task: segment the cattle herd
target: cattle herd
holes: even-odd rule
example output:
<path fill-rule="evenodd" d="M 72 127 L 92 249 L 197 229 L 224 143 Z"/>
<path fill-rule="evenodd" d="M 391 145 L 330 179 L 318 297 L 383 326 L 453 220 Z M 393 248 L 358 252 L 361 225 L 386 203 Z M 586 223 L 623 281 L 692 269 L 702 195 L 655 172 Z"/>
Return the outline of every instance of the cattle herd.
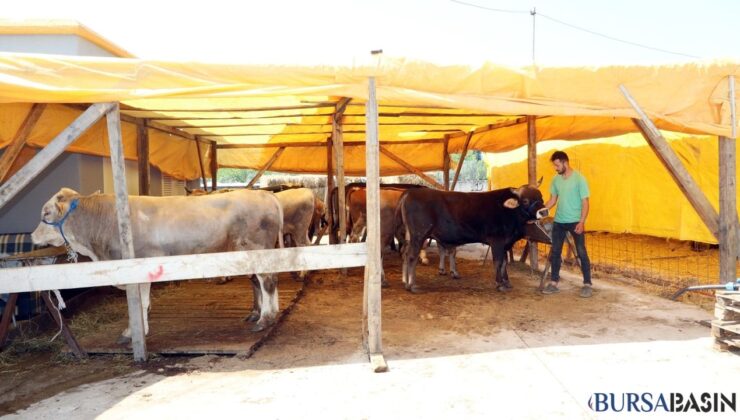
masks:
<path fill-rule="evenodd" d="M 188 196 L 155 197 L 145 196 L 129 196 L 135 256 L 140 258 L 218 252 L 280 248 L 286 246 L 310 246 L 312 237 L 317 244 L 326 230 L 336 240 L 341 236 L 352 241 L 364 240 L 367 207 L 365 184 L 348 184 L 345 190 L 346 209 L 338 209 L 338 191 L 335 187 L 328 196 L 333 204 L 332 225 L 328 226 L 324 203 L 309 189 L 295 186 L 260 189 L 219 190 L 209 194 L 202 190 L 188 190 Z M 525 224 L 538 218 L 544 203 L 537 185 L 475 193 L 441 191 L 410 184 L 382 184 L 380 190 L 381 244 L 401 252 L 403 260 L 403 284 L 408 291 L 418 292 L 415 269 L 420 258 L 425 263 L 424 247 L 432 240 L 438 243 L 440 258 L 439 274 L 446 274 L 445 261 L 448 255 L 451 276 L 459 278 L 454 258 L 456 246 L 472 243 L 491 245 L 496 287 L 502 293 L 511 289 L 506 267 L 506 253 L 524 234 Z M 97 193 L 85 196 L 64 187 L 42 206 L 40 223 L 31 236 L 36 245 L 65 246 L 96 261 L 122 258 L 114 196 Z M 254 323 L 252 330 L 259 331 L 274 323 L 278 314 L 277 277 L 275 273 L 255 273 L 251 276 L 254 294 L 253 308 L 246 320 Z M 148 312 L 150 308 L 150 284 L 145 282 L 141 286 L 145 333 L 148 333 Z M 340 210 L 347 214 L 347 230 L 341 233 L 338 224 Z M 127 328 L 118 342 L 130 342 L 131 333 Z M 301 272 L 299 277 L 304 280 L 307 273 Z M 383 285 L 387 287 L 387 279 L 383 275 Z"/>

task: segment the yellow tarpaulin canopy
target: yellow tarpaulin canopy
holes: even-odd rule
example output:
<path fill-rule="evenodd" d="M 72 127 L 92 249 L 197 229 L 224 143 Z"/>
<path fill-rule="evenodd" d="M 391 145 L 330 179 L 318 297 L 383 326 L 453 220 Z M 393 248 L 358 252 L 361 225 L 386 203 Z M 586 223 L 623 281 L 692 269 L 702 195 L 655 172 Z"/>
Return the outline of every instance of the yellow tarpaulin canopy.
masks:
<path fill-rule="evenodd" d="M 541 143 L 538 147 L 537 170 L 544 177 L 542 189 L 544 197 L 549 197 L 549 188 L 555 173 L 549 158 L 554 150 L 564 150 L 569 156 L 573 168 L 584 174 L 588 181 L 591 194 L 591 205 L 587 225 L 588 230 L 622 233 L 630 233 L 711 243 L 717 242 L 653 151 L 640 134 L 629 134 L 617 137 L 574 143 L 559 141 Z M 714 207 L 718 210 L 719 190 L 719 164 L 718 141 L 716 136 L 690 136 L 678 133 L 665 132 L 664 135 L 677 155 Z M 527 183 L 527 150 L 518 150 L 500 154 L 486 154 L 484 158 L 488 167 L 489 186 L 496 188 Z"/>
<path fill-rule="evenodd" d="M 195 137 L 202 141 L 201 154 L 209 177 L 210 144 L 250 146 L 218 149 L 219 167 L 261 168 L 281 145 L 303 143 L 305 147 L 288 147 L 271 170 L 308 173 L 326 173 L 326 143 L 332 132 L 332 116 L 341 98 L 352 98 L 344 112 L 345 170 L 348 175 L 364 175 L 365 110 L 368 76 L 376 76 L 381 145 L 417 168 L 425 171 L 443 169 L 445 142 L 450 153 L 461 151 L 468 132 L 475 131 L 469 147 L 484 151 L 509 151 L 526 143 L 526 115 L 537 116 L 537 140 L 558 139 L 575 140 L 610 136 L 636 131 L 630 119 L 637 116 L 617 88 L 623 83 L 661 129 L 730 136 L 728 75 L 740 76 L 740 67 L 734 62 L 674 65 L 590 68 L 533 68 L 517 69 L 488 65 L 475 69 L 463 66 L 439 66 L 411 60 L 376 57 L 371 62 L 353 67 L 310 67 L 169 62 L 123 58 L 75 57 L 0 53 L 0 147 L 6 147 L 29 109 L 29 103 L 51 103 L 29 138 L 30 145 L 42 147 L 81 111 L 80 104 L 109 101 L 121 101 L 126 158 L 135 158 L 135 124 L 149 123 L 151 163 L 176 178 L 194 179 L 200 176 Z M 103 121 L 74 144 L 69 150 L 99 155 L 108 154 Z M 381 171 L 384 176 L 408 173 L 407 169 L 382 154 Z"/>

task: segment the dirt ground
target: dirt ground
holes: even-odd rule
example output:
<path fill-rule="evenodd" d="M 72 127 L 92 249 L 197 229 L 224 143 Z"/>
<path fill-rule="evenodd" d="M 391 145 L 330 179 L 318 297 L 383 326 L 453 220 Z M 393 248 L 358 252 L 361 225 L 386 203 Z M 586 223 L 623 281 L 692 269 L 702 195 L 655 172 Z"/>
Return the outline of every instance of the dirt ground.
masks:
<path fill-rule="evenodd" d="M 372 374 L 361 344 L 362 294 L 362 269 L 350 269 L 347 278 L 334 269 L 314 274 L 304 296 L 265 345 L 250 358 L 208 356 L 193 358 L 155 357 L 145 364 L 134 364 L 126 356 L 97 356 L 81 362 L 60 355 L 60 346 L 33 348 L 0 359 L 0 413 L 17 412 L 10 418 L 129 418 L 134 413 L 142 417 L 199 417 L 213 415 L 213 408 L 262 418 L 309 417 L 337 418 L 482 417 L 505 413 L 507 417 L 540 417 L 545 414 L 567 418 L 591 418 L 587 398 L 592 392 L 650 392 L 736 390 L 740 364 L 736 354 L 712 351 L 709 328 L 699 322 L 711 319 L 712 313 L 695 305 L 672 302 L 606 277 L 595 278 L 595 295 L 589 299 L 578 298 L 579 278 L 565 275 L 560 295 L 544 296 L 535 292 L 538 280 L 525 265 L 514 264 L 509 267 L 514 290 L 503 294 L 493 288 L 491 264 L 481 265 L 482 247 L 467 247 L 459 253 L 460 281 L 437 275 L 435 255 L 430 266 L 419 266 L 418 283 L 424 293 L 410 295 L 400 284 L 400 258 L 388 254 L 384 263 L 391 287 L 383 290 L 383 347 L 391 372 Z"/>

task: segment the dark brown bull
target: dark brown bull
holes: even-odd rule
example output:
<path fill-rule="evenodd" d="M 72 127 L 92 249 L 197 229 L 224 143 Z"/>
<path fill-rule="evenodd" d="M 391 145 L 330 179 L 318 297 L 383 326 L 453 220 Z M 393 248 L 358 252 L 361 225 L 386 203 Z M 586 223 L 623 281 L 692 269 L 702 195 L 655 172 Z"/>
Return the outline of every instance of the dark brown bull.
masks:
<path fill-rule="evenodd" d="M 506 253 L 516 241 L 524 237 L 525 225 L 528 221 L 536 219 L 540 209 L 544 208 L 542 195 L 536 187 L 524 186 L 520 188 L 508 188 L 482 193 L 449 192 L 430 189 L 412 189 L 404 193 L 399 206 L 399 212 L 406 229 L 406 242 L 403 254 L 403 281 L 407 289 L 413 292 L 417 292 L 415 272 L 418 256 L 424 241 L 428 238 L 433 238 L 441 247 L 449 248 L 470 243 L 482 243 L 491 246 L 494 265 L 495 281 L 499 291 L 507 291 L 511 289 L 506 268 Z"/>

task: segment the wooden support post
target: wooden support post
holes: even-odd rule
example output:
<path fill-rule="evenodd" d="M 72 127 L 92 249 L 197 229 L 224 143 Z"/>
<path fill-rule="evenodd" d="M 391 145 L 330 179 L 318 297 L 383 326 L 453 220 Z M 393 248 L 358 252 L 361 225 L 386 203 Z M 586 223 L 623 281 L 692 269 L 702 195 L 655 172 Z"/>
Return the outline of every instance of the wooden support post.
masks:
<path fill-rule="evenodd" d="M 455 190 L 463 165 L 465 157 L 466 157 L 469 145 L 473 135 L 475 131 L 470 131 L 467 135 L 461 155 L 457 165 L 455 173 L 452 184 L 450 188 L 453 192 Z"/>
<path fill-rule="evenodd" d="M 333 199 L 334 181 L 333 158 L 333 142 L 330 136 L 326 143 L 327 151 L 327 169 L 326 192 L 327 220 L 329 231 L 329 244 L 337 244 L 339 235 L 335 229 L 335 218 L 334 216 L 337 210 Z"/>
<path fill-rule="evenodd" d="M 123 147 L 118 103 L 114 103 L 106 116 L 110 149 L 116 204 L 117 223 L 121 244 L 121 259 L 127 259 L 135 258 L 127 187 L 126 183 Z M 126 285 L 126 290 L 128 306 L 129 326 L 131 333 L 132 345 L 135 361 L 145 361 L 147 356 L 144 331 L 143 311 L 140 287 L 136 284 Z"/>
<path fill-rule="evenodd" d="M 720 261 L 720 283 L 735 282 L 737 277 L 738 239 L 738 219 L 736 203 L 736 138 L 718 137 L 719 153 L 719 233 Z M 730 133 L 735 135 L 735 106 L 734 99 L 735 89 L 733 76 L 729 76 L 728 80 L 729 86 L 729 96 L 731 112 L 730 122 L 733 128 Z"/>
<path fill-rule="evenodd" d="M 712 235 L 719 241 L 719 217 L 717 212 L 686 169 L 676 154 L 654 124 L 624 86 L 620 85 L 620 89 L 627 100 L 638 114 L 639 119 L 633 119 L 633 121 L 658 157 L 661 162 L 669 172 L 676 183 L 693 207 Z"/>
<path fill-rule="evenodd" d="M 10 293 L 7 301 L 6 301 L 2 316 L 2 319 L 0 319 L 0 349 L 1 351 L 6 342 L 9 331 L 10 322 L 15 310 L 18 296 L 18 293 Z"/>
<path fill-rule="evenodd" d="M 369 87 L 368 100 L 366 104 L 366 145 L 367 237 L 368 258 L 365 273 L 363 316 L 367 334 L 365 338 L 370 359 L 375 372 L 383 372 L 388 369 L 382 354 L 381 315 L 381 278 L 382 268 L 380 234 L 380 189 L 379 156 L 380 147 L 378 139 L 378 107 L 376 99 L 375 78 L 370 76 L 368 83 Z"/>
<path fill-rule="evenodd" d="M 195 140 L 196 147 L 198 160 L 201 174 L 202 185 L 204 191 L 208 191 L 205 174 L 204 166 L 201 149 L 200 145 L 200 141 Z"/>
<path fill-rule="evenodd" d="M 64 338 L 73 354 L 79 358 L 86 358 L 87 354 L 80 346 L 67 324 L 59 309 L 55 306 L 50 297 L 50 291 L 42 291 L 41 296 L 50 315 L 56 324 L 60 329 Z"/>
<path fill-rule="evenodd" d="M 217 191 L 217 178 L 218 170 L 219 166 L 218 165 L 217 142 L 213 141 L 211 145 L 211 150 L 210 148 L 211 154 L 210 164 L 211 180 L 211 191 Z"/>
<path fill-rule="evenodd" d="M 343 98 L 337 103 L 332 120 L 332 141 L 334 150 L 336 178 L 338 189 L 337 191 L 338 205 L 339 230 L 343 233 L 339 235 L 339 243 L 342 244 L 346 241 L 347 222 L 345 182 L 344 163 L 343 123 L 343 113 L 352 98 Z M 340 270 L 343 275 L 347 274 L 346 267 Z"/>
<path fill-rule="evenodd" d="M 431 177 L 426 174 L 413 166 L 396 155 L 383 146 L 379 145 L 380 152 L 387 156 L 407 170 L 415 174 L 436 188 L 444 191 L 444 186 Z"/>
<path fill-rule="evenodd" d="M 450 189 L 450 157 L 448 149 L 449 145 L 449 137 L 445 136 L 443 148 L 443 177 L 444 189 L 448 192 Z"/>
<path fill-rule="evenodd" d="M 537 159 L 536 130 L 536 121 L 534 116 L 527 116 L 527 133 L 528 155 L 528 182 L 529 186 L 534 187 L 537 185 L 537 175 L 536 171 Z M 539 267 L 539 260 L 537 244 L 533 241 L 528 243 L 530 250 L 529 254 L 530 260 L 530 266 L 532 270 L 537 271 Z"/>
<path fill-rule="evenodd" d="M 14 196 L 24 188 L 43 170 L 73 142 L 82 134 L 93 125 L 115 105 L 111 103 L 99 103 L 92 105 L 85 111 L 38 153 L 21 169 L 16 173 L 6 182 L 0 185 L 0 208 L 4 207 Z"/>
<path fill-rule="evenodd" d="M 10 144 L 6 147 L 4 152 L 0 158 L 0 182 L 5 179 L 13 164 L 25 145 L 29 135 L 40 118 L 46 105 L 44 104 L 33 104 L 28 114 L 19 128 Z"/>
<path fill-rule="evenodd" d="M 139 195 L 146 196 L 150 195 L 150 173 L 149 150 L 149 141 L 148 130 L 145 125 L 137 125 L 137 144 L 138 172 Z"/>
<path fill-rule="evenodd" d="M 252 188 L 264 173 L 266 171 L 270 169 L 270 168 L 285 150 L 285 147 L 282 147 L 277 150 L 264 166 L 259 170 L 245 188 Z"/>

